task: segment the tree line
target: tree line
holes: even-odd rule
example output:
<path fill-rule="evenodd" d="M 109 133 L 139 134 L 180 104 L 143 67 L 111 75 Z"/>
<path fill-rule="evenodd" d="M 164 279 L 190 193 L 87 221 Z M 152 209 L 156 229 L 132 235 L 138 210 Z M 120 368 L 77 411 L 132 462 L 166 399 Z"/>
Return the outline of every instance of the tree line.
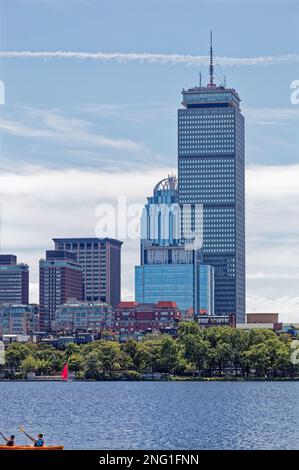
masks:
<path fill-rule="evenodd" d="M 178 331 L 178 337 L 174 339 L 168 335 L 148 334 L 139 343 L 133 339 L 121 344 L 114 341 L 99 340 L 83 345 L 69 344 L 63 352 L 48 345 L 30 343 L 26 344 L 12 343 L 8 346 L 5 355 L 5 364 L 2 368 L 2 376 L 9 378 L 25 378 L 28 372 L 34 372 L 38 375 L 58 375 L 66 362 L 70 370 L 75 373 L 77 379 L 97 380 L 138 379 L 158 373 L 164 378 L 200 378 L 222 377 L 227 378 L 244 377 L 295 378 L 298 374 L 298 366 L 291 363 L 291 337 L 287 333 L 278 335 L 270 330 L 255 330 L 247 331 L 225 327 L 211 327 L 201 330 L 196 322 L 181 322 Z"/>

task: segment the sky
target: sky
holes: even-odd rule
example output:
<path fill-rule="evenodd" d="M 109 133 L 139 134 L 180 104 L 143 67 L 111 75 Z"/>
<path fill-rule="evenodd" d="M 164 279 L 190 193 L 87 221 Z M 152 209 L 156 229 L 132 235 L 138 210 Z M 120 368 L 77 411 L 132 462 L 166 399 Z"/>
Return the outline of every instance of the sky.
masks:
<path fill-rule="evenodd" d="M 213 30 L 217 82 L 235 88 L 242 98 L 241 107 L 246 119 L 246 221 L 247 311 L 278 311 L 282 321 L 299 321 L 299 142 L 298 138 L 299 108 L 297 89 L 299 77 L 299 1 L 103 0 L 0 0 L 0 78 L 5 89 L 5 103 L 0 105 L 0 207 L 0 251 L 18 254 L 19 261 L 30 264 L 30 289 L 32 302 L 38 300 L 38 261 L 52 246 L 52 237 L 99 235 L 99 220 L 105 203 L 113 206 L 117 225 L 118 205 L 126 200 L 127 212 L 121 211 L 128 224 L 135 224 L 137 211 L 151 194 L 154 185 L 172 171 L 177 172 L 177 110 L 181 105 L 181 90 L 198 84 L 200 71 L 203 82 L 207 82 L 207 56 L 209 49 L 209 31 Z M 134 267 L 139 261 L 139 238 L 116 232 L 124 241 L 122 257 L 122 299 L 134 298 Z"/>

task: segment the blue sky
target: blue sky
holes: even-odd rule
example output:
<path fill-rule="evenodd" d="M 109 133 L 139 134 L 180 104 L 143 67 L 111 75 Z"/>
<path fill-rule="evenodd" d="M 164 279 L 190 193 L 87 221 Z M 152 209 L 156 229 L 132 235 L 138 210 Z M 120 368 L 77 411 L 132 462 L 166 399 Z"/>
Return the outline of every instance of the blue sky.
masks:
<path fill-rule="evenodd" d="M 51 244 L 52 236 L 78 235 L 93 236 L 96 221 L 95 208 L 100 201 L 114 201 L 118 194 L 126 195 L 131 202 L 143 203 L 157 179 L 176 167 L 177 157 L 176 113 L 181 101 L 181 89 L 197 84 L 199 69 L 207 82 L 207 64 L 205 58 L 209 48 L 209 30 L 213 29 L 218 81 L 226 75 L 228 85 L 237 89 L 242 99 L 242 108 L 246 118 L 248 308 L 278 310 L 287 318 L 299 318 L 298 275 L 299 254 L 298 247 L 298 195 L 298 140 L 299 106 L 291 103 L 291 82 L 299 78 L 299 3 L 295 1 L 256 1 L 120 0 L 0 0 L 1 26 L 0 80 L 5 83 L 6 101 L 0 111 L 2 181 L 0 188 L 2 213 L 1 236 L 3 250 L 17 252 L 22 260 L 31 263 L 32 297 L 37 298 L 37 261 Z M 124 265 L 123 296 L 130 298 L 133 292 L 133 267 L 138 261 L 138 241 L 124 243 Z M 81 53 L 67 58 L 65 52 Z M 89 54 L 101 52 L 93 59 Z"/>

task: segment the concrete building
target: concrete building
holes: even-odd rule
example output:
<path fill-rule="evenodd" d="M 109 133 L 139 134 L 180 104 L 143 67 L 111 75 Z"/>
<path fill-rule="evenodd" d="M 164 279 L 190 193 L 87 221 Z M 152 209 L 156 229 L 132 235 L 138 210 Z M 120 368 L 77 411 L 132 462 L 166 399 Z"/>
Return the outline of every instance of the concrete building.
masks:
<path fill-rule="evenodd" d="M 114 312 L 113 329 L 121 334 L 132 334 L 138 332 L 144 332 L 150 330 L 157 332 L 163 329 L 176 327 L 181 318 L 181 314 L 175 302 L 161 302 L 155 303 L 146 303 L 146 304 L 135 302 L 121 302 Z"/>
<path fill-rule="evenodd" d="M 36 329 L 38 325 L 38 319 L 35 306 L 26 305 L 18 304 L 7 304 L 3 305 L 0 305 L 0 335 L 1 339 L 4 335 L 27 335 Z"/>
<path fill-rule="evenodd" d="M 46 253 L 46 259 L 42 259 L 39 264 L 40 276 L 40 331 L 49 331 L 51 328 L 51 322 L 54 320 L 57 307 L 63 304 L 70 298 L 75 298 L 80 301 L 83 297 L 83 292 L 82 269 L 77 261 L 75 253 L 62 250 L 48 250 Z"/>
<path fill-rule="evenodd" d="M 265 323 L 270 324 L 270 323 L 274 324 L 279 322 L 279 314 L 277 313 L 247 313 L 246 317 L 247 319 L 247 323 Z"/>
<path fill-rule="evenodd" d="M 122 242 L 114 239 L 106 238 L 54 238 L 55 250 L 67 250 L 76 254 L 78 262 L 82 266 L 83 274 L 83 299 L 89 302 L 103 302 L 116 307 L 120 301 L 121 295 L 121 250 Z"/>
<path fill-rule="evenodd" d="M 203 328 L 215 326 L 226 326 L 234 328 L 236 327 L 236 316 L 235 314 L 223 315 L 215 315 L 211 316 L 207 315 L 203 314 L 205 315 L 200 315 L 197 317 L 197 321 L 200 327 Z"/>
<path fill-rule="evenodd" d="M 71 299 L 64 304 L 57 307 L 52 325 L 52 332 L 72 332 L 74 333 L 80 331 L 96 333 L 100 332 L 106 329 L 112 329 L 112 324 L 113 314 L 112 307 L 103 302 L 79 302 L 74 299 Z"/>
<path fill-rule="evenodd" d="M 275 329 L 275 325 L 279 326 L 280 329 L 280 324 L 268 323 L 237 323 L 236 327 L 239 329 L 245 330 L 248 331 L 256 329 L 269 329 L 274 331 Z"/>
<path fill-rule="evenodd" d="M 240 98 L 236 90 L 222 85 L 216 85 L 214 81 L 213 54 L 211 45 L 210 70 L 210 82 L 205 86 L 198 86 L 182 91 L 182 102 L 183 108 L 178 110 L 178 186 L 179 204 L 190 204 L 195 207 L 199 204 L 203 204 L 203 263 L 215 267 L 215 315 L 236 313 L 238 322 L 245 322 L 245 201 L 244 178 L 245 173 L 244 156 L 244 119 L 240 107 Z"/>
<path fill-rule="evenodd" d="M 9 255 L 1 254 L 0 257 L 0 304 L 20 304 L 29 305 L 29 266 L 22 263 L 18 264 L 16 255 L 7 254 Z"/>

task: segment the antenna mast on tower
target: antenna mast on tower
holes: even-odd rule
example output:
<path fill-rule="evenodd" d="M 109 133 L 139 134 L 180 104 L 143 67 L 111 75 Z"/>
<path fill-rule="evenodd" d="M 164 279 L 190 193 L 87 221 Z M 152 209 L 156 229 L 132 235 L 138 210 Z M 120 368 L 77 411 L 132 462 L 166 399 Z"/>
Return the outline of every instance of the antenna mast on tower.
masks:
<path fill-rule="evenodd" d="M 213 42 L 212 31 L 210 31 L 210 65 L 209 69 L 210 73 L 210 86 L 213 87 L 214 85 L 214 72 L 213 55 Z"/>

